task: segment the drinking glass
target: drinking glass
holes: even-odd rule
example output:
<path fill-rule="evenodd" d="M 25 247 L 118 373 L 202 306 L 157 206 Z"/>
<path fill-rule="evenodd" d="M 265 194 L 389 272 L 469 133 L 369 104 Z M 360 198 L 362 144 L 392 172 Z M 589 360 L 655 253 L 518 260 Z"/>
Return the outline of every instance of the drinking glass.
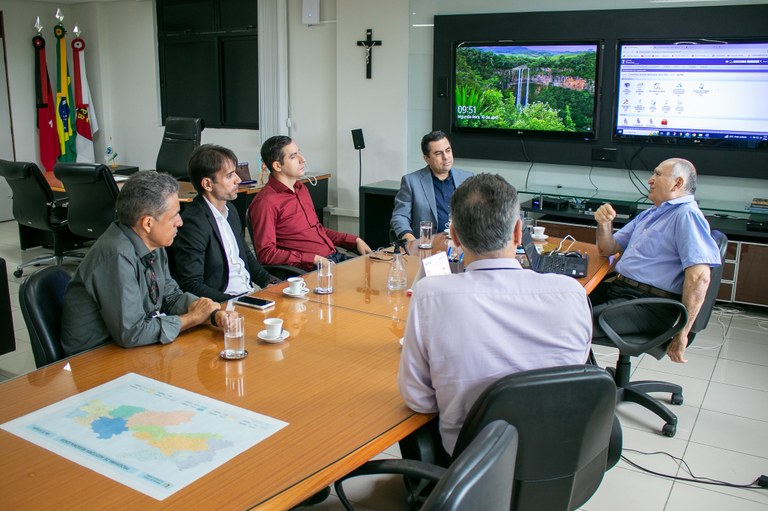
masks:
<path fill-rule="evenodd" d="M 420 221 L 420 236 L 419 249 L 427 249 L 432 248 L 432 221 Z"/>
<path fill-rule="evenodd" d="M 333 280 L 334 262 L 327 259 L 323 259 L 317 263 L 317 286 L 314 290 L 315 293 L 320 294 L 328 294 L 333 293 Z"/>

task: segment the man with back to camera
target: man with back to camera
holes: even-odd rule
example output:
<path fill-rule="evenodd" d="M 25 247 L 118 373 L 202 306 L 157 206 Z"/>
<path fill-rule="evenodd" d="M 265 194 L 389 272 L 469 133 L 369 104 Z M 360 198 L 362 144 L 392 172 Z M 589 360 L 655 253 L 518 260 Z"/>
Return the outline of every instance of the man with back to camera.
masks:
<path fill-rule="evenodd" d="M 211 321 L 214 325 L 223 321 L 226 314 L 216 302 L 181 291 L 169 273 L 167 257 L 164 247 L 170 246 L 182 221 L 179 214 L 178 183 L 172 176 L 152 171 L 139 171 L 131 176 L 122 187 L 116 202 L 117 220 L 97 240 L 78 267 L 65 293 L 62 322 L 62 344 L 66 354 L 71 355 L 99 345 L 111 340 L 125 348 L 158 343 L 169 344 L 185 329 Z"/>
<path fill-rule="evenodd" d="M 643 297 L 662 297 L 680 300 L 686 306 L 689 315 L 687 323 L 668 345 L 667 354 L 673 361 L 681 363 L 688 362 L 684 357 L 689 332 L 704 300 L 710 279 L 710 267 L 721 265 L 719 249 L 713 238 L 707 221 L 694 200 L 697 175 L 694 165 L 688 160 L 672 158 L 659 163 L 648 180 L 649 190 L 648 198 L 655 205 L 646 210 L 614 234 L 611 223 L 617 215 L 609 203 L 597 208 L 594 216 L 597 223 L 597 245 L 601 255 L 623 254 L 616 266 L 618 274 L 615 279 L 602 282 L 590 296 L 595 319 L 607 304 Z M 633 325 L 642 325 L 652 321 L 670 322 L 668 318 L 659 318 L 644 310 L 639 309 L 625 316 L 626 324 L 616 329 L 620 333 L 629 333 L 636 329 Z M 604 336 L 595 320 L 595 337 Z"/>
<path fill-rule="evenodd" d="M 254 198 L 248 210 L 252 228 L 254 245 L 259 261 L 265 264 L 287 264 L 311 271 L 320 260 L 327 259 L 338 262 L 348 259 L 347 255 L 337 251 L 336 246 L 354 250 L 361 254 L 371 253 L 370 247 L 359 237 L 325 228 L 319 221 L 307 188 L 300 181 L 305 172 L 305 160 L 295 142 L 288 136 L 273 136 L 262 145 L 261 152 L 262 163 L 270 173 L 267 184 Z"/>
<path fill-rule="evenodd" d="M 449 221 L 451 197 L 457 187 L 473 174 L 453 167 L 453 157 L 451 145 L 445 133 L 441 131 L 432 131 L 424 136 L 420 142 L 424 160 L 427 164 L 424 168 L 402 176 L 400 188 L 395 198 L 395 205 L 390 224 L 397 237 L 411 241 L 418 236 L 421 221 L 432 220 L 434 232 L 440 232 Z"/>
<path fill-rule="evenodd" d="M 466 180 L 456 191 L 451 200 L 452 220 L 450 232 L 454 244 L 463 249 L 466 272 L 423 278 L 415 285 L 406 326 L 398 379 L 400 392 L 408 406 L 415 411 L 423 413 L 439 412 L 439 427 L 442 443 L 447 453 L 452 453 L 459 432 L 469 410 L 482 391 L 495 380 L 516 372 L 548 367 L 585 363 L 588 356 L 592 330 L 590 311 L 585 291 L 578 281 L 564 275 L 542 274 L 522 268 L 515 255 L 522 238 L 522 226 L 516 189 L 498 175 L 480 174 Z"/>
<path fill-rule="evenodd" d="M 198 194 L 182 213 L 183 225 L 179 230 L 171 249 L 173 257 L 171 268 L 182 290 L 220 302 L 264 287 L 275 281 L 259 263 L 245 242 L 242 225 L 236 208 L 229 201 L 236 199 L 241 178 L 236 174 L 237 158 L 231 150 L 217 145 L 205 144 L 196 148 L 190 156 L 188 167 L 189 177 Z"/>

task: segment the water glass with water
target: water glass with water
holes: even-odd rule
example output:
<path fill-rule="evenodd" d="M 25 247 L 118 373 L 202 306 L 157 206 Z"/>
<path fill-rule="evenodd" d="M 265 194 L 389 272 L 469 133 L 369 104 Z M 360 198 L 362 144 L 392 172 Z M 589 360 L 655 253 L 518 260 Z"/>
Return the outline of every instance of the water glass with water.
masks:
<path fill-rule="evenodd" d="M 317 286 L 314 290 L 315 293 L 320 294 L 328 294 L 333 293 L 333 282 L 334 262 L 327 259 L 323 259 L 317 263 Z"/>
<path fill-rule="evenodd" d="M 244 317 L 240 314 L 230 312 L 227 316 L 224 326 L 224 350 L 223 354 L 224 358 L 233 359 L 241 358 L 245 356 L 244 329 Z"/>
<path fill-rule="evenodd" d="M 433 226 L 431 221 L 420 221 L 420 234 L 419 249 L 427 249 L 432 248 L 432 230 Z"/>

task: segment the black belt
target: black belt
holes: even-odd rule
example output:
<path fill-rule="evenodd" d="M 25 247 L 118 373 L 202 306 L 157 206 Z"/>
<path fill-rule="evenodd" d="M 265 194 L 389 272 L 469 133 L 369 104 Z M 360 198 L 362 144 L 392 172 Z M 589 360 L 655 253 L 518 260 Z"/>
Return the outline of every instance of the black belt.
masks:
<path fill-rule="evenodd" d="M 681 300 L 681 295 L 669 292 L 628 278 L 620 274 L 617 273 L 616 280 L 628 286 L 636 289 L 644 293 L 645 293 L 664 298 L 670 298 L 678 300 Z"/>

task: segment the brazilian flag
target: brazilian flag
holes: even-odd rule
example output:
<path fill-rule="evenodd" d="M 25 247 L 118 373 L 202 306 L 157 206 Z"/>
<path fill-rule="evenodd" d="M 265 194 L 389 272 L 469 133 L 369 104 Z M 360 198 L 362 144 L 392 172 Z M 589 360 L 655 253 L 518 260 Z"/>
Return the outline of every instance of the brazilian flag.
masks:
<path fill-rule="evenodd" d="M 57 88 L 55 108 L 56 120 L 56 128 L 58 133 L 61 151 L 58 161 L 67 162 L 76 162 L 76 143 L 75 120 L 70 79 L 67 62 L 67 46 L 65 40 L 66 30 L 60 22 L 54 28 L 54 34 L 57 40 Z"/>

